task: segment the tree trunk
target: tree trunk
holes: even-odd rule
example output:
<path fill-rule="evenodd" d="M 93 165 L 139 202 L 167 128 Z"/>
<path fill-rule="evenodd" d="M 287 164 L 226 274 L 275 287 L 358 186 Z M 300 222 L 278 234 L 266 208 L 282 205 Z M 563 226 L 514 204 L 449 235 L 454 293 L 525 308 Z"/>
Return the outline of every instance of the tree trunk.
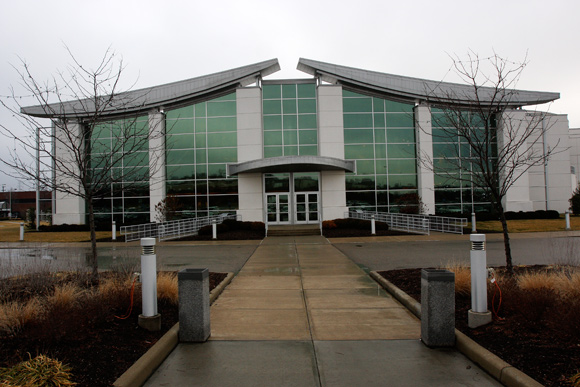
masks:
<path fill-rule="evenodd" d="M 500 221 L 502 226 L 504 241 L 504 245 L 506 261 L 506 269 L 508 274 L 513 275 L 513 266 L 511 252 L 510 240 L 507 222 L 504 211 L 503 207 L 500 202 L 498 207 L 498 211 L 500 216 Z"/>
<path fill-rule="evenodd" d="M 91 240 L 91 249 L 90 264 L 92 268 L 92 275 L 94 283 L 98 282 L 98 258 L 97 253 L 96 232 L 93 203 L 91 198 L 87 198 L 88 204 L 90 236 Z"/>

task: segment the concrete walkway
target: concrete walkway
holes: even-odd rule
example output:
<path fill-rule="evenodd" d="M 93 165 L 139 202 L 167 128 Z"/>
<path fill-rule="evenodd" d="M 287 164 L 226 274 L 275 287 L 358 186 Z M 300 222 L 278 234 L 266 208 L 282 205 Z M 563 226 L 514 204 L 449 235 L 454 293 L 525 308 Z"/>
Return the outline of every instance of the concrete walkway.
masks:
<path fill-rule="evenodd" d="M 267 237 L 211 308 L 211 339 L 204 344 L 180 344 L 150 378 L 145 386 L 409 386 L 413 385 L 468 386 L 494 386 L 499 384 L 465 357 L 452 349 L 429 349 L 420 342 L 420 322 L 373 281 L 360 268 L 322 237 Z"/>

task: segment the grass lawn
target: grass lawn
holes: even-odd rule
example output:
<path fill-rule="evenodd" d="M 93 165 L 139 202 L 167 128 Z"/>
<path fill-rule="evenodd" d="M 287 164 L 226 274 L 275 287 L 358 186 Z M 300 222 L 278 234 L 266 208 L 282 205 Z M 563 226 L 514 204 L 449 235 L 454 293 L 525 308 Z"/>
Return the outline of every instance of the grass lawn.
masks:
<path fill-rule="evenodd" d="M 90 234 L 88 231 L 80 232 L 46 232 L 28 231 L 25 227 L 24 242 L 85 242 L 90 241 Z M 0 221 L 0 242 L 18 242 L 20 239 L 20 221 Z M 111 231 L 98 231 L 96 234 L 97 239 L 111 237 Z"/>
<path fill-rule="evenodd" d="M 561 215 L 560 219 L 542 219 L 520 220 L 507 220 L 509 233 L 526 232 L 538 232 L 561 231 L 565 231 L 565 227 L 566 227 L 564 215 Z M 476 224 L 478 232 L 502 232 L 502 229 L 500 221 L 478 221 Z M 580 230 L 580 216 L 571 216 L 571 230 Z M 471 230 L 471 222 L 467 225 Z"/>

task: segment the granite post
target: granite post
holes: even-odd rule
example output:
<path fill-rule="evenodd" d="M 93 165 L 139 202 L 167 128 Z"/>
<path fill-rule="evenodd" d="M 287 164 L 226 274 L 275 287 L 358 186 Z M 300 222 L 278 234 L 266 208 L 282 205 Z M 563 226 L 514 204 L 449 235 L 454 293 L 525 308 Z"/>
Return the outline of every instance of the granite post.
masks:
<path fill-rule="evenodd" d="M 205 268 L 203 269 L 184 269 L 178 272 L 179 313 L 179 340 L 182 342 L 206 342 L 211 333 L 210 324 L 210 307 L 209 284 L 209 270 Z"/>
<path fill-rule="evenodd" d="M 424 344 L 430 347 L 445 347 L 454 346 L 455 342 L 455 274 L 447 270 L 433 269 L 423 269 L 421 272 L 421 338 Z"/>

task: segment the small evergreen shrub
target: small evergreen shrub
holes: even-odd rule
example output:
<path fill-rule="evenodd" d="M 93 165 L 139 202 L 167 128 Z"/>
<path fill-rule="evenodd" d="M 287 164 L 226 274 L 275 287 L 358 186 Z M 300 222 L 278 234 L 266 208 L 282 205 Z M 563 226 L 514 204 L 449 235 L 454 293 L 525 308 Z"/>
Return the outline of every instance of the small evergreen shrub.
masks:
<path fill-rule="evenodd" d="M 570 199 L 569 198 L 570 207 L 575 215 L 579 215 L 580 213 L 580 186 L 574 190 L 572 195 Z"/>

